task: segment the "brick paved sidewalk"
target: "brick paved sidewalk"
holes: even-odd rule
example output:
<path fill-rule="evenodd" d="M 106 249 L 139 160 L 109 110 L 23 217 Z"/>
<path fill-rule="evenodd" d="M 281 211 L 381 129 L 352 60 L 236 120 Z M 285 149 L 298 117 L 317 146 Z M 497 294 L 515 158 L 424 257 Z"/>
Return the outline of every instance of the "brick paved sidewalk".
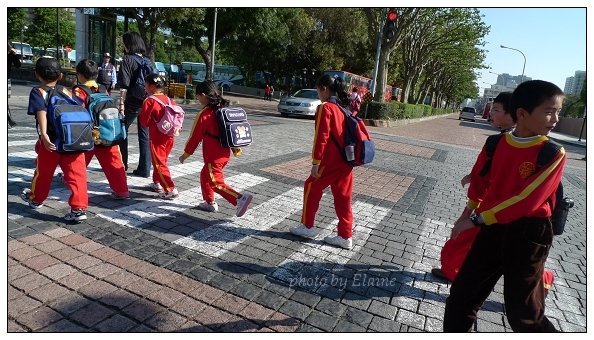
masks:
<path fill-rule="evenodd" d="M 8 275 L 9 279 L 8 300 L 8 331 L 73 332 L 95 331 L 106 332 L 207 332 L 214 331 L 230 332 L 245 331 L 250 332 L 295 331 L 300 321 L 279 312 L 212 286 L 135 258 L 100 244 L 64 228 L 57 228 L 9 242 Z M 18 318 L 20 325 L 14 322 Z"/>

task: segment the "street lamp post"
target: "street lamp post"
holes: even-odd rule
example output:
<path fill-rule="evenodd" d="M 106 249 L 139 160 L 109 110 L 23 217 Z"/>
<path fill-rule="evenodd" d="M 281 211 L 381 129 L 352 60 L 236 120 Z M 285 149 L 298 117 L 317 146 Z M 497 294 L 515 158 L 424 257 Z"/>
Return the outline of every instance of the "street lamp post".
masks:
<path fill-rule="evenodd" d="M 520 84 L 523 83 L 524 78 L 524 74 L 526 62 L 526 58 L 523 52 L 517 49 L 509 47 L 502 45 L 500 45 L 500 47 L 506 49 L 510 49 L 518 52 L 521 53 L 524 59 L 524 62 L 523 67 L 521 80 Z"/>
<path fill-rule="evenodd" d="M 27 30 L 28 27 L 26 25 L 22 27 L 21 34 L 21 54 L 20 56 L 22 61 L 24 61 L 23 47 L 24 39 L 24 31 Z"/>

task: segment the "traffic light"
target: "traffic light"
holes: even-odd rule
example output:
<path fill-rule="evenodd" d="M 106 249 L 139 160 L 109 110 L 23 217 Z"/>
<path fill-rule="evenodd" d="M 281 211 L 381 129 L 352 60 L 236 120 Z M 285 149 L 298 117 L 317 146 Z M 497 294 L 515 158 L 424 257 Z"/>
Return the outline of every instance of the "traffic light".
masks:
<path fill-rule="evenodd" d="M 389 11 L 387 16 L 386 33 L 386 37 L 388 40 L 392 39 L 395 35 L 396 28 L 396 24 L 395 22 L 398 16 L 396 11 Z"/>

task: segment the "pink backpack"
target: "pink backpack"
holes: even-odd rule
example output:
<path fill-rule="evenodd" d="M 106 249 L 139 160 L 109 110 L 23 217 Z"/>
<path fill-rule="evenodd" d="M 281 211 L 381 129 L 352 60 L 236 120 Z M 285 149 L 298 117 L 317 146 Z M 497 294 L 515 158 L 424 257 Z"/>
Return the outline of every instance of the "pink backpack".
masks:
<path fill-rule="evenodd" d="M 164 113 L 161 119 L 157 124 L 157 127 L 159 131 L 166 135 L 173 136 L 178 136 L 182 128 L 184 117 L 185 112 L 178 104 L 172 103 L 170 98 L 168 98 L 168 103 L 166 104 L 164 103 L 155 96 L 149 96 L 164 107 Z"/>

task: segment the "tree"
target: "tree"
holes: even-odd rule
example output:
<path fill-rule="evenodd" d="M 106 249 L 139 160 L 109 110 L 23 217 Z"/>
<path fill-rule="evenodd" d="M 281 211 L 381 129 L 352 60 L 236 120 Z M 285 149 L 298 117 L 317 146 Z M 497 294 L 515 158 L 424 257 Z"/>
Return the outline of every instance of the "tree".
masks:
<path fill-rule="evenodd" d="M 381 52 L 379 58 L 379 62 L 378 73 L 376 81 L 376 88 L 379 89 L 375 91 L 374 100 L 383 102 L 383 90 L 386 87 L 388 74 L 388 67 L 390 63 L 390 56 L 393 51 L 398 48 L 408 33 L 411 25 L 415 22 L 419 14 L 419 8 L 390 8 L 389 10 L 398 12 L 398 16 L 395 22 L 396 25 L 395 36 L 388 40 L 383 33 L 381 43 Z M 387 27 L 386 17 L 389 9 L 379 8 L 366 8 L 365 11 L 368 21 L 368 36 L 374 52 L 379 32 L 385 32 Z"/>
<path fill-rule="evenodd" d="M 16 41 L 21 41 L 21 34 L 24 27 L 27 21 L 27 11 L 23 8 L 7 8 L 7 19 L 8 27 L 7 27 L 9 39 Z"/>
<path fill-rule="evenodd" d="M 419 102 L 421 99 L 418 92 L 424 90 L 418 87 L 418 82 L 421 78 L 426 67 L 433 56 L 437 55 L 441 58 L 452 59 L 456 55 L 456 64 L 467 66 L 469 73 L 473 68 L 480 67 L 484 56 L 476 46 L 483 45 L 482 39 L 488 32 L 488 28 L 482 21 L 478 9 L 466 8 L 424 8 L 419 11 L 415 22 L 410 26 L 410 30 L 403 39 L 402 50 L 403 64 L 403 102 Z M 440 49 L 448 53 L 439 53 Z"/>
<path fill-rule="evenodd" d="M 48 47 L 55 47 L 58 43 L 56 35 L 58 27 L 57 20 L 57 9 L 59 12 L 60 37 L 59 44 L 62 46 L 74 46 L 75 40 L 75 34 L 74 29 L 75 27 L 73 15 L 65 9 L 61 8 L 34 8 L 32 12 L 33 18 L 32 22 L 29 26 L 25 34 L 28 43 L 36 47 L 42 47 L 46 53 Z"/>

